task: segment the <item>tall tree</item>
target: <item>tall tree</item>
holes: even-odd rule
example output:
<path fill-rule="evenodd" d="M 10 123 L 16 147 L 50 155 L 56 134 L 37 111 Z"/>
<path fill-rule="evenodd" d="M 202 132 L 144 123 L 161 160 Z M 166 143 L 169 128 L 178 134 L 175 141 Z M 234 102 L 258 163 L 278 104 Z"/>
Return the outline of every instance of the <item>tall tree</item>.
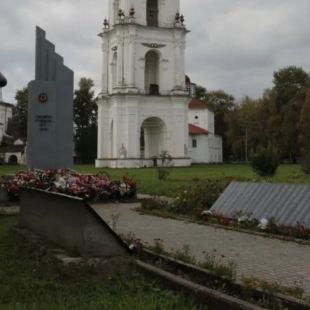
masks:
<path fill-rule="evenodd" d="M 300 95 L 303 90 L 310 81 L 310 75 L 300 67 L 293 66 L 289 66 L 274 72 L 273 82 L 277 97 L 276 99 L 277 107 L 277 112 L 281 120 L 281 132 L 278 137 L 281 144 L 282 153 L 283 157 L 289 158 L 289 162 L 295 162 L 296 155 L 299 153 L 297 140 L 298 140 L 299 133 L 297 125 L 300 112 L 300 107 L 298 103 Z"/>
<path fill-rule="evenodd" d="M 26 139 L 27 137 L 27 128 L 28 106 L 28 89 L 29 88 L 25 87 L 24 88 L 17 90 L 15 96 L 16 104 L 13 110 L 12 123 L 13 121 L 14 126 L 18 128 L 18 137 Z"/>
<path fill-rule="evenodd" d="M 300 67 L 293 66 L 289 66 L 278 70 L 274 72 L 273 77 L 274 88 L 277 94 L 277 102 L 278 112 L 282 106 L 286 105 L 290 102 L 294 101 L 298 92 L 302 90 L 308 83 L 310 79 L 310 75 L 306 72 Z"/>
<path fill-rule="evenodd" d="M 85 77 L 80 79 L 78 85 L 79 89 L 75 90 L 74 99 L 74 116 L 75 150 L 76 153 L 80 159 L 81 163 L 85 164 L 88 163 L 93 163 L 96 157 L 97 151 L 97 105 L 95 101 L 93 88 L 94 86 L 94 81 L 91 79 Z"/>
<path fill-rule="evenodd" d="M 305 91 L 302 100 L 301 110 L 300 117 L 298 123 L 299 135 L 298 140 L 298 144 L 301 151 L 304 154 L 310 153 L 310 84 Z"/>
<path fill-rule="evenodd" d="M 240 121 L 240 106 L 235 106 L 235 108 L 227 115 L 226 115 L 225 119 L 228 125 L 228 130 L 226 134 L 228 142 L 231 148 L 231 151 L 234 157 L 237 161 L 241 160 L 245 158 L 245 131 L 243 127 L 243 125 Z"/>
<path fill-rule="evenodd" d="M 231 95 L 222 90 L 218 90 L 214 91 L 210 91 L 205 94 L 205 100 L 210 103 L 214 111 L 214 116 L 215 134 L 222 136 L 223 142 L 223 157 L 224 161 L 228 161 L 231 154 L 231 148 L 227 138 L 228 124 L 226 120 L 227 115 L 230 113 L 235 105 L 235 98 Z"/>

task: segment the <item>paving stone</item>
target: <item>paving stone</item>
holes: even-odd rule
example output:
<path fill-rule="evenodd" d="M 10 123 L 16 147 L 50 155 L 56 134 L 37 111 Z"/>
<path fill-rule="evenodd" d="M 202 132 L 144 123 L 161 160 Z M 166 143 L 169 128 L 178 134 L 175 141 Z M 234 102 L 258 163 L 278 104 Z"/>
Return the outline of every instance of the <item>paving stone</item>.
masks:
<path fill-rule="evenodd" d="M 99 204 L 92 206 L 103 219 L 107 221 L 112 225 L 112 215 L 121 214 L 116 224 L 117 232 L 125 234 L 132 233 L 145 242 L 154 243 L 154 238 L 160 238 L 164 240 L 164 246 L 167 251 L 171 251 L 172 248 L 177 249 L 181 249 L 183 245 L 189 245 L 192 253 L 199 260 L 204 260 L 203 250 L 213 253 L 224 262 L 231 260 L 237 263 L 237 274 L 240 278 L 243 275 L 249 277 L 254 276 L 269 281 L 276 281 L 284 285 L 294 286 L 294 281 L 301 281 L 306 292 L 310 295 L 310 246 L 297 244 L 298 243 L 277 240 L 238 232 L 171 219 L 162 218 L 146 215 L 141 215 L 132 209 L 140 204 Z"/>

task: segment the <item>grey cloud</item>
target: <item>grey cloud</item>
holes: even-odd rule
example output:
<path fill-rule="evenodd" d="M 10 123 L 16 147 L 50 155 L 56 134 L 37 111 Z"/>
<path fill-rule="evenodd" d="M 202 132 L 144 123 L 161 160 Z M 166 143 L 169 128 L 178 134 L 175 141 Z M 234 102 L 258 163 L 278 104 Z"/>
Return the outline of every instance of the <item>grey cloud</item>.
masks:
<path fill-rule="evenodd" d="M 247 95 L 255 97 L 260 96 L 265 88 L 272 86 L 272 75 L 275 70 L 288 65 L 302 66 L 306 71 L 310 71 L 310 37 L 309 33 L 310 23 L 308 16 L 310 9 L 310 0 L 181 0 L 181 12 L 185 15 L 186 25 L 191 31 L 187 38 L 186 67 L 187 73 L 193 81 L 210 89 L 223 89 L 238 98 Z M 85 76 L 93 78 L 98 89 L 100 81 L 101 53 L 98 35 L 102 27 L 102 21 L 107 15 L 108 0 L 0 0 L 0 68 L 8 77 L 10 84 L 4 91 L 4 99 L 12 102 L 16 89 L 23 87 L 33 78 L 35 26 L 38 25 L 47 31 L 47 38 L 55 44 L 57 51 L 64 56 L 66 64 L 75 71 L 76 84 L 80 77 Z"/>

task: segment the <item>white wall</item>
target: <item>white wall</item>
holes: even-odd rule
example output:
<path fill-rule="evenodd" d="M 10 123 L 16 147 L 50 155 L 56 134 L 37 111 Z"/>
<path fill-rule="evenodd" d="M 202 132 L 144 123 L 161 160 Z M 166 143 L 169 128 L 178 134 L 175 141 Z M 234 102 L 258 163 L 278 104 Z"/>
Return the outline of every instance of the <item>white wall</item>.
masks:
<path fill-rule="evenodd" d="M 214 134 L 214 112 L 210 110 L 206 109 L 190 109 L 189 112 L 189 123 L 193 124 L 199 127 L 209 131 L 209 132 Z"/>
<path fill-rule="evenodd" d="M 12 106 L 0 102 L 0 145 L 3 138 L 3 134 L 6 132 L 9 118 L 12 118 Z"/>
<path fill-rule="evenodd" d="M 202 134 L 200 135 L 189 135 L 189 145 L 190 147 L 189 152 L 193 163 L 218 163 L 223 161 L 222 154 L 222 137 L 211 134 Z M 193 140 L 196 140 L 196 148 L 193 148 Z"/>
<path fill-rule="evenodd" d="M 146 61 L 145 56 L 150 51 L 155 51 L 159 56 L 159 69 L 158 76 L 160 91 L 161 95 L 168 95 L 177 86 L 184 86 L 185 74 L 185 49 L 186 45 L 185 41 L 186 33 L 183 28 L 172 29 L 153 27 L 148 28 L 135 25 L 127 25 L 123 27 L 119 26 L 111 31 L 104 33 L 102 37 L 103 58 L 102 73 L 102 93 L 109 93 L 126 92 L 126 88 L 135 88 L 138 93 L 145 93 L 145 67 Z M 115 71 L 117 76 L 116 89 L 113 81 L 115 79 Z M 117 53 L 116 68 L 115 65 L 115 53 Z M 151 43 L 159 45 L 152 47 Z"/>
<path fill-rule="evenodd" d="M 123 143 L 126 149 L 128 159 L 140 159 L 140 139 L 141 125 L 147 118 L 156 117 L 163 122 L 165 131 L 163 136 L 156 135 L 157 142 L 152 139 L 153 146 L 149 148 L 150 156 L 165 150 L 172 156 L 182 161 L 187 155 L 185 151 L 188 147 L 188 109 L 189 97 L 187 92 L 182 90 L 185 85 L 185 38 L 188 31 L 180 24 L 175 24 L 175 16 L 179 8 L 180 0 L 158 0 L 159 8 L 158 27 L 147 27 L 146 12 L 147 0 L 110 0 L 110 28 L 104 29 L 102 35 L 102 89 L 98 105 L 98 158 L 95 165 L 101 166 L 112 160 L 111 166 L 115 164 L 115 159 L 120 159 L 120 149 Z M 151 51 L 158 54 L 158 66 L 151 66 L 153 73 L 156 69 L 156 79 L 145 80 L 153 74 L 145 74 L 146 66 L 146 54 Z M 147 87 L 155 81 L 159 86 L 159 92 L 161 96 L 149 96 Z M 125 18 L 120 22 L 116 16 L 119 8 L 125 11 Z M 128 17 L 131 6 L 135 8 L 135 17 L 132 21 Z M 181 165 L 190 163 L 188 157 Z M 150 129 L 146 138 L 154 134 Z"/>
<path fill-rule="evenodd" d="M 114 9 L 118 10 L 119 8 L 123 10 L 125 15 L 125 20 L 129 18 L 129 13 L 132 6 L 135 10 L 135 22 L 141 25 L 146 26 L 147 22 L 146 21 L 146 14 L 147 0 L 110 0 L 109 5 L 109 21 L 111 26 L 112 26 L 118 23 L 118 19 L 117 14 Z M 158 0 L 159 10 L 159 14 L 158 18 L 160 27 L 173 27 L 175 19 L 176 14 L 180 9 L 180 0 Z"/>
<path fill-rule="evenodd" d="M 164 149 L 158 151 L 167 150 L 172 157 L 186 157 L 185 152 L 184 143 L 188 148 L 188 125 L 187 121 L 188 117 L 188 97 L 179 97 L 145 96 L 115 95 L 108 99 L 107 101 L 103 99 L 98 102 L 100 115 L 98 141 L 98 158 L 118 158 L 120 148 L 122 144 L 126 147 L 128 158 L 140 158 L 140 138 L 141 126 L 145 120 L 151 117 L 159 118 L 164 123 L 164 141 L 159 141 Z M 111 134 L 111 124 L 113 120 L 113 131 Z M 110 150 L 113 144 L 113 151 Z"/>
<path fill-rule="evenodd" d="M 4 131 L 5 129 L 6 131 L 9 118 L 12 118 L 12 106 L 9 106 L 5 104 L 1 104 L 1 101 L 0 103 L 0 123 L 2 123 L 4 127 Z"/>
<path fill-rule="evenodd" d="M 9 161 L 10 156 L 13 155 L 14 157 L 14 154 L 17 158 L 17 163 L 20 164 L 21 164 L 21 156 L 22 158 L 21 152 L 16 152 L 11 153 L 5 153 L 5 163 L 8 163 Z"/>

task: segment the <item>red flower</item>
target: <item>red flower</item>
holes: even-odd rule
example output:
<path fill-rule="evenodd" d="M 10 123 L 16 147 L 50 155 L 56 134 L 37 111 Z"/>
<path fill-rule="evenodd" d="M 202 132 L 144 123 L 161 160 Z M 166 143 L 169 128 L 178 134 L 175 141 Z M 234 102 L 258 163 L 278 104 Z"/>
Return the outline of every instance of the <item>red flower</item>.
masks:
<path fill-rule="evenodd" d="M 134 247 L 135 249 L 139 249 L 142 248 L 142 243 L 138 241 L 139 242 L 136 242 Z"/>
<path fill-rule="evenodd" d="M 225 226 L 231 225 L 230 224 L 230 219 L 228 218 L 223 218 L 223 220 L 222 221 Z"/>
<path fill-rule="evenodd" d="M 135 186 L 135 182 L 131 180 L 127 180 L 126 183 L 128 185 L 131 187 L 134 187 Z"/>
<path fill-rule="evenodd" d="M 204 215 L 203 217 L 203 221 L 204 221 L 208 222 L 209 220 L 208 216 Z"/>
<path fill-rule="evenodd" d="M 20 188 L 16 185 L 13 184 L 11 185 L 7 188 L 11 191 L 18 191 L 19 189 Z"/>

